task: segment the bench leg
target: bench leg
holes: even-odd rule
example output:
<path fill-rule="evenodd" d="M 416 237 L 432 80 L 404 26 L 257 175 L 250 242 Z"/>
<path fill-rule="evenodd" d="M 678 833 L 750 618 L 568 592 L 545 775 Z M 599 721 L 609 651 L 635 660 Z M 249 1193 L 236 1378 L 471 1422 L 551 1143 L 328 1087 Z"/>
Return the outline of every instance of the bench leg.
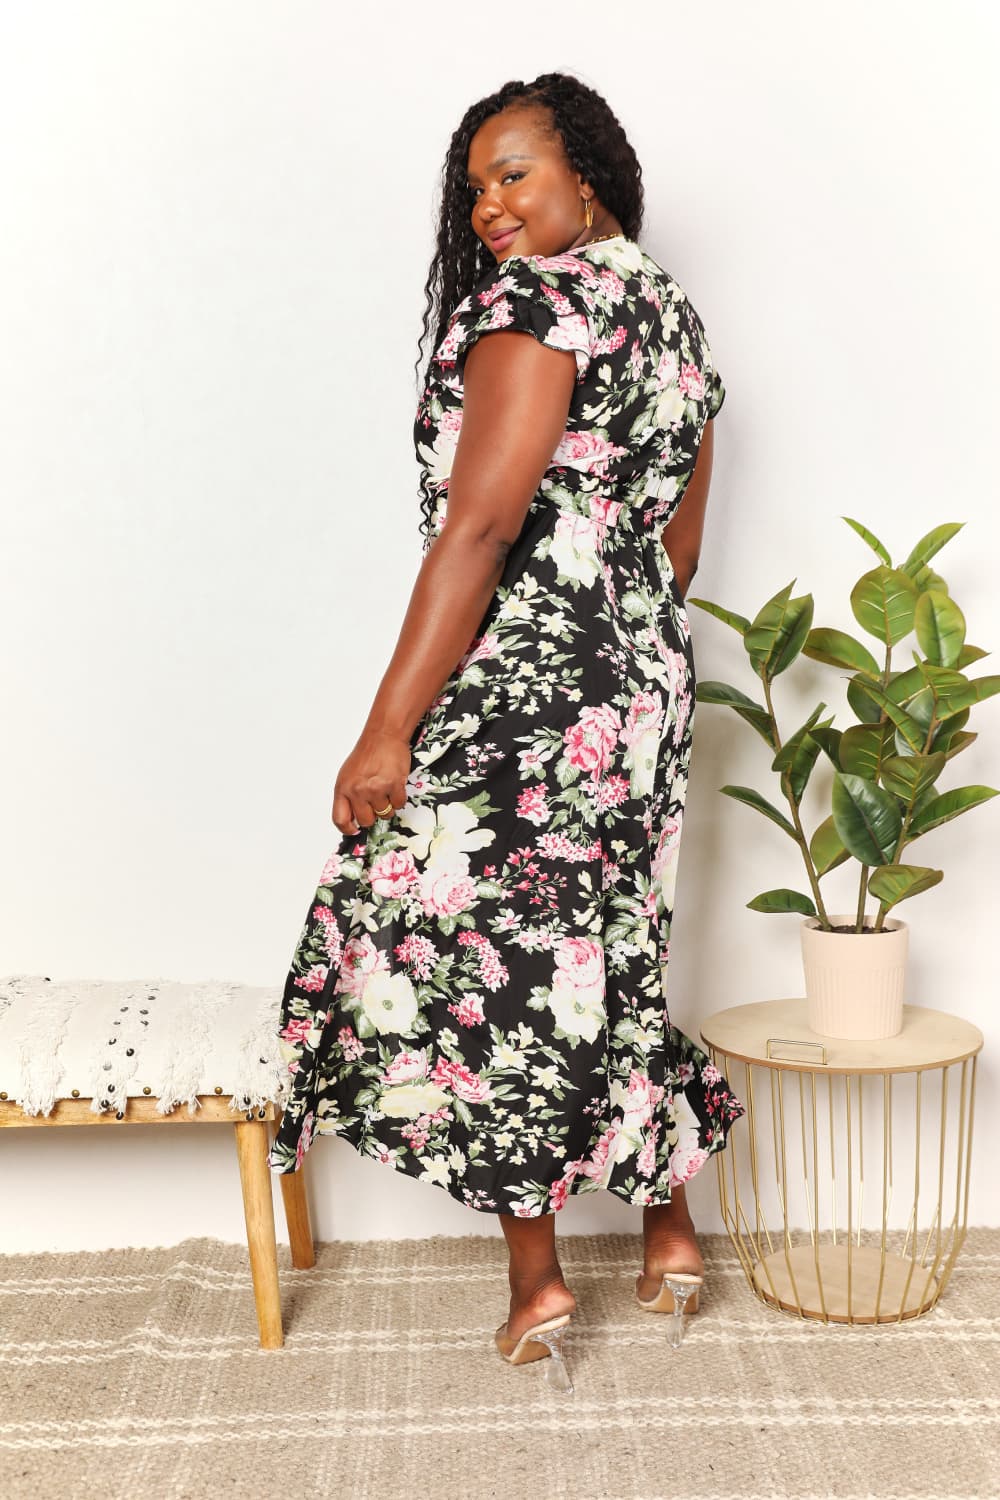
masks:
<path fill-rule="evenodd" d="M 267 1164 L 268 1138 L 266 1121 L 235 1122 L 236 1142 L 244 1205 L 250 1263 L 261 1346 L 270 1349 L 283 1347 L 283 1338 L 275 1229 L 270 1172 Z"/>
<path fill-rule="evenodd" d="M 305 1169 L 303 1165 L 297 1172 L 280 1174 L 279 1178 L 287 1227 L 289 1235 L 292 1266 L 297 1269 L 307 1269 L 315 1266 L 315 1254 L 305 1189 Z M 275 1132 L 280 1127 L 281 1115 L 279 1111 L 275 1125 Z"/>
<path fill-rule="evenodd" d="M 315 1256 L 304 1183 L 304 1167 L 297 1172 L 280 1174 L 280 1179 L 284 1208 L 290 1243 L 292 1266 L 300 1270 L 315 1266 Z"/>

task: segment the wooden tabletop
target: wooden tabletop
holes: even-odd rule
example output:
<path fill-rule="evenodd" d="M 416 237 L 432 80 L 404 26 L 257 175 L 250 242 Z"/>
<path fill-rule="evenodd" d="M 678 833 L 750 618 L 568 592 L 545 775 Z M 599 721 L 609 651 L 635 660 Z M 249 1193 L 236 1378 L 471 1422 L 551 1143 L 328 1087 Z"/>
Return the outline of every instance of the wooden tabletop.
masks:
<path fill-rule="evenodd" d="M 823 1073 L 901 1073 L 948 1066 L 978 1053 L 985 1040 L 978 1027 L 956 1015 L 935 1009 L 904 1004 L 902 1030 L 894 1037 L 875 1040 L 848 1040 L 814 1033 L 807 1024 L 807 1002 L 803 996 L 744 1004 L 715 1012 L 701 1024 L 700 1036 L 704 1044 L 740 1061 L 772 1068 Z"/>

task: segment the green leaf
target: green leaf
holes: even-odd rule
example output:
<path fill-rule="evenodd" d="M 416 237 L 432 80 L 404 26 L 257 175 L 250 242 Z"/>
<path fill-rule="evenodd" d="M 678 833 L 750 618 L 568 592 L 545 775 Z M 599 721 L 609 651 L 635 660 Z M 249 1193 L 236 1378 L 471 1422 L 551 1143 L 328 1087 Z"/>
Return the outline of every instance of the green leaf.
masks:
<path fill-rule="evenodd" d="M 967 643 L 962 646 L 956 666 L 961 670 L 976 660 L 983 658 L 990 653 L 983 648 Z"/>
<path fill-rule="evenodd" d="M 817 874 L 822 876 L 846 861 L 851 856 L 836 831 L 833 816 L 828 816 L 815 830 L 809 843 L 809 852 Z"/>
<path fill-rule="evenodd" d="M 835 767 L 840 769 L 839 750 L 842 733 L 838 728 L 816 725 L 810 732 L 811 736 L 820 746 Z"/>
<path fill-rule="evenodd" d="M 866 541 L 883 563 L 887 566 L 891 566 L 891 559 L 887 550 L 874 534 L 857 521 L 847 516 L 841 517 Z"/>
<path fill-rule="evenodd" d="M 901 571 L 912 574 L 915 570 L 928 562 L 962 527 L 966 523 L 944 523 L 932 529 L 916 543 L 901 567 Z"/>
<path fill-rule="evenodd" d="M 946 668 L 955 667 L 965 638 L 966 624 L 962 611 L 947 595 L 932 588 L 921 594 L 917 600 L 914 625 L 919 644 L 929 662 Z"/>
<path fill-rule="evenodd" d="M 842 735 L 840 745 L 840 769 L 872 781 L 878 780 L 882 756 L 888 752 L 888 743 L 891 739 L 892 726 L 883 724 L 864 724 L 849 727 Z"/>
<path fill-rule="evenodd" d="M 971 785 L 950 790 L 933 797 L 913 818 L 910 824 L 908 837 L 915 838 L 998 795 L 997 790 L 983 785 Z"/>
<path fill-rule="evenodd" d="M 772 769 L 782 773 L 782 786 L 798 806 L 820 750 L 820 745 L 810 733 L 825 705 L 821 702 L 805 723 L 790 736 L 772 762 Z M 822 727 L 827 729 L 832 723 L 832 715 Z"/>
<path fill-rule="evenodd" d="M 904 864 L 886 863 L 871 871 L 868 882 L 868 890 L 886 907 L 892 907 L 900 901 L 934 886 L 943 879 L 943 872 L 933 868 Z"/>
<path fill-rule="evenodd" d="M 709 680 L 696 682 L 695 701 L 730 707 L 757 731 L 773 751 L 775 747 L 773 725 L 766 707 L 756 702 L 736 688 L 718 681 Z"/>
<path fill-rule="evenodd" d="M 854 683 L 861 682 L 864 694 L 873 699 L 885 712 L 889 718 L 896 726 L 906 745 L 914 752 L 922 752 L 927 732 L 922 729 L 920 723 L 911 717 L 908 711 L 896 703 L 879 683 L 860 674 L 850 680 Z M 850 698 L 850 687 L 847 694 Z"/>
<path fill-rule="evenodd" d="M 946 594 L 950 591 L 944 578 L 928 566 L 924 565 L 912 571 L 906 570 L 913 579 L 916 586 L 921 592 L 932 588 Z"/>
<path fill-rule="evenodd" d="M 720 605 L 698 597 L 686 596 L 685 605 L 696 605 L 730 626 L 742 635 L 749 626 L 749 620 L 745 617 Z"/>
<path fill-rule="evenodd" d="M 851 590 L 850 603 L 855 617 L 865 630 L 886 644 L 895 644 L 913 629 L 914 614 L 918 591 L 912 580 L 906 574 L 888 567 L 878 567 L 863 575 Z"/>
<path fill-rule="evenodd" d="M 960 730 L 952 733 L 949 728 L 948 732 L 942 731 L 941 735 L 935 739 L 935 748 L 940 750 L 945 754 L 946 760 L 949 760 L 973 743 L 978 737 L 977 732 L 964 732 Z"/>
<path fill-rule="evenodd" d="M 812 596 L 807 594 L 793 598 L 789 597 L 794 580 L 762 607 L 749 626 L 744 636 L 744 644 L 754 669 L 761 678 L 769 680 L 789 667 L 801 650 L 812 623 L 814 604 Z"/>
<path fill-rule="evenodd" d="M 776 888 L 762 893 L 746 903 L 750 909 L 767 913 L 785 913 L 794 911 L 808 915 L 817 915 L 814 903 L 808 895 L 786 888 Z"/>
<path fill-rule="evenodd" d="M 940 750 L 927 754 L 891 756 L 883 761 L 881 769 L 882 784 L 893 795 L 901 799 L 908 805 L 914 801 L 925 788 L 933 784 L 946 763 L 946 757 Z"/>
<path fill-rule="evenodd" d="M 867 676 L 856 675 L 849 680 L 847 686 L 847 696 L 848 702 L 856 717 L 864 723 L 874 723 L 879 721 L 881 717 L 881 707 L 864 689 L 861 682 L 869 680 Z"/>
<path fill-rule="evenodd" d="M 794 839 L 797 838 L 796 831 L 792 824 L 784 815 L 753 788 L 736 785 L 726 785 L 720 788 L 721 792 L 756 809 L 775 823 Z"/>
<path fill-rule="evenodd" d="M 835 773 L 832 791 L 832 814 L 836 830 L 843 844 L 855 858 L 868 865 L 880 865 L 891 861 L 899 836 L 902 820 L 897 802 L 889 793 L 858 776 L 847 773 Z"/>
<path fill-rule="evenodd" d="M 810 630 L 802 650 L 805 657 L 852 670 L 863 670 L 877 676 L 879 672 L 878 664 L 865 645 L 849 634 L 835 629 L 821 627 Z"/>

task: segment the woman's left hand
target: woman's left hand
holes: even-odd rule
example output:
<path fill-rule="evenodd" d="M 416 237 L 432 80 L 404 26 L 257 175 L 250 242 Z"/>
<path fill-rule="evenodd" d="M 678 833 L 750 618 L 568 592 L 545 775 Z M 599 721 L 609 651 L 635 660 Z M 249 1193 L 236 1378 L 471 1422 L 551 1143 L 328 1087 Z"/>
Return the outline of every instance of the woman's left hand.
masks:
<path fill-rule="evenodd" d="M 412 759 L 409 741 L 399 735 L 366 728 L 337 775 L 331 819 L 344 835 L 357 833 L 360 827 L 369 827 L 376 821 L 376 809 L 386 808 L 391 802 L 393 811 L 402 807 L 407 800 L 406 785 Z"/>

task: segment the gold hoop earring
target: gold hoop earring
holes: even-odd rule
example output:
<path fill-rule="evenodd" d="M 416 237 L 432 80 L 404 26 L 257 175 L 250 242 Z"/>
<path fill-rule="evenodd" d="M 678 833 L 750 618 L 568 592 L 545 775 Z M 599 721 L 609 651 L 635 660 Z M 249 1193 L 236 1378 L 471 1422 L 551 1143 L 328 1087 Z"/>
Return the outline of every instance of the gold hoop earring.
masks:
<path fill-rule="evenodd" d="M 591 198 L 585 199 L 585 219 L 586 227 L 589 228 L 593 226 L 593 204 Z"/>

